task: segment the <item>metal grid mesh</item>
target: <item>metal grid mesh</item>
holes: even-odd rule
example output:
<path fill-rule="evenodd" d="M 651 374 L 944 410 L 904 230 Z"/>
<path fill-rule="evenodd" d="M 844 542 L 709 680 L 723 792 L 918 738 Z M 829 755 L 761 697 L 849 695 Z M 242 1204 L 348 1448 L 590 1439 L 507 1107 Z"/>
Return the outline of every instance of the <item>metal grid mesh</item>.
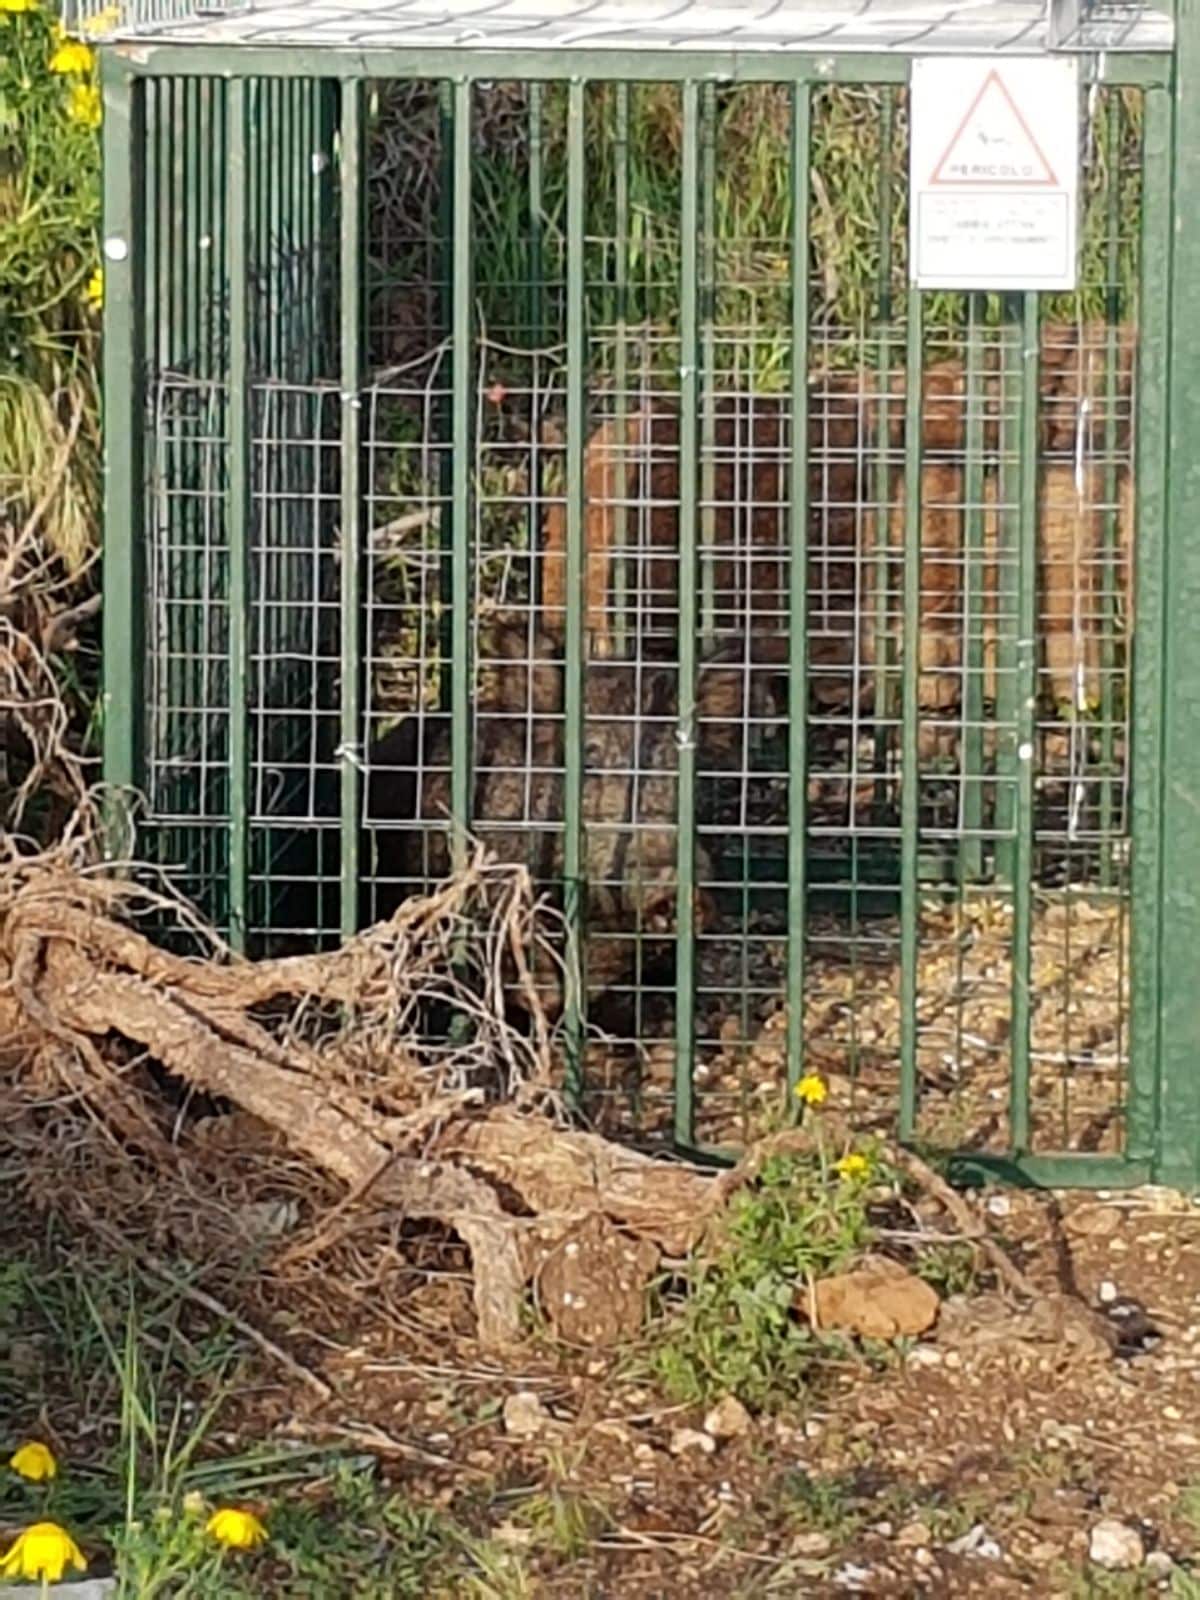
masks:
<path fill-rule="evenodd" d="M 1139 96 L 1098 90 L 1090 105 L 1081 293 L 1017 305 L 982 296 L 909 299 L 904 292 L 904 95 L 897 90 L 819 91 L 812 100 L 809 317 L 805 330 L 808 463 L 803 574 L 793 560 L 791 98 L 775 86 L 695 92 L 671 84 L 476 88 L 469 193 L 454 203 L 455 116 L 439 85 L 380 85 L 370 101 L 358 417 L 362 611 L 354 618 L 362 721 L 353 749 L 339 748 L 345 679 L 343 378 L 332 334 L 348 310 L 325 276 L 339 226 L 305 152 L 331 147 L 315 96 L 296 154 L 285 249 L 266 192 L 256 203 L 263 327 L 286 330 L 253 349 L 249 832 L 248 938 L 298 946 L 339 932 L 339 874 L 349 839 L 361 853 L 360 920 L 376 918 L 450 867 L 455 675 L 469 670 L 470 829 L 559 902 L 571 832 L 570 743 L 579 740 L 585 1104 L 598 1123 L 658 1138 L 679 1127 L 679 1033 L 686 1026 L 696 1140 L 734 1142 L 779 1117 L 798 1017 L 805 1056 L 866 1124 L 889 1121 L 911 1093 L 917 1134 L 947 1147 L 1120 1150 L 1128 1050 L 1129 776 L 1133 411 L 1141 169 Z M 227 358 L 218 333 L 207 358 L 163 341 L 153 393 L 151 814 L 187 884 L 221 914 L 233 812 L 229 784 Z M 854 216 L 823 213 L 847 115 L 880 174 Z M 587 664 L 567 659 L 571 483 L 577 482 L 584 548 L 578 620 Z M 681 805 L 694 815 L 694 939 L 678 938 Z M 589 163 L 582 215 L 568 183 L 571 94 L 583 95 Z M 789 781 L 789 686 L 805 679 L 806 784 Z M 469 372 L 453 334 L 466 239 L 475 245 Z M 453 596 L 466 574 L 471 663 L 456 655 Z M 346 762 L 361 774 L 362 824 L 340 808 Z M 921 363 L 920 453 L 909 428 L 913 349 Z M 693 650 L 697 720 L 689 751 L 681 705 Z M 215 274 L 208 327 L 224 327 L 226 283 Z M 1029 340 L 1040 350 L 1036 393 L 1022 387 Z M 808 612 L 803 636 L 789 625 L 798 577 Z M 807 885 L 802 916 L 794 914 L 797 838 Z M 465 499 L 453 476 L 464 439 L 472 467 Z M 562 1002 L 561 972 L 537 969 L 552 1006 Z M 694 569 L 695 640 L 680 628 Z M 204 220 L 180 249 L 206 260 Z M 698 228 L 687 243 L 687 174 Z M 907 510 L 918 504 L 916 563 Z M 582 398 L 587 430 L 567 426 Z M 1032 617 L 1037 655 L 1020 648 Z M 690 258 L 697 292 L 680 295 Z"/>
<path fill-rule="evenodd" d="M 117 9 L 98 0 L 71 0 L 67 26 L 84 31 L 91 20 L 120 12 L 112 32 L 117 38 L 156 38 L 226 45 L 323 45 L 362 48 L 639 49 L 769 51 L 775 50 L 920 52 L 1037 51 L 1047 46 L 1083 50 L 1170 50 L 1174 31 L 1169 13 L 1137 0 L 1095 0 L 1073 9 L 1070 23 L 1053 15 L 1063 8 L 1037 0 L 873 0 L 851 6 L 800 0 L 635 0 L 577 0 L 539 6 L 525 0 L 359 0 L 295 0 L 290 4 L 263 3 L 259 0 L 125 0 Z"/>

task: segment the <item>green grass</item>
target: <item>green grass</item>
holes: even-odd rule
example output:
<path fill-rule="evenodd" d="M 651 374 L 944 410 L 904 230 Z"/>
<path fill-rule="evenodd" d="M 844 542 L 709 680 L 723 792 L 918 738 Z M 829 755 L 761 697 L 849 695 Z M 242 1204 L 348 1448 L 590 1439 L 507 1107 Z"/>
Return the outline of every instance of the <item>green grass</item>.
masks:
<path fill-rule="evenodd" d="M 30 1484 L 9 1470 L 0 1470 L 0 1524 L 12 1530 L 46 1518 L 64 1525 L 86 1553 L 92 1573 L 116 1575 L 118 1600 L 175 1600 L 204 1596 L 372 1600 L 440 1593 L 503 1593 L 488 1572 L 519 1574 L 524 1568 L 448 1514 L 423 1505 L 385 1481 L 373 1457 L 247 1435 L 244 1401 L 254 1369 L 238 1335 L 211 1316 L 199 1321 L 184 1297 L 140 1276 L 134 1268 L 49 1255 L 9 1261 L 0 1271 L 0 1406 L 6 1419 L 0 1461 L 26 1438 L 45 1438 L 59 1459 L 60 1474 L 48 1484 Z M 208 1514 L 220 1505 L 247 1506 L 260 1513 L 269 1533 L 266 1545 L 253 1553 L 221 1549 L 206 1531 Z M 539 1541 L 558 1552 L 573 1547 L 592 1524 L 565 1501 L 527 1512 Z"/>
<path fill-rule="evenodd" d="M 842 1270 L 871 1237 L 867 1214 L 867 1192 L 860 1183 L 839 1181 L 822 1154 L 772 1156 L 756 1179 L 732 1200 L 724 1237 L 709 1260 L 698 1261 L 688 1273 L 684 1302 L 666 1317 L 656 1340 L 650 1364 L 669 1396 L 683 1402 L 707 1402 L 729 1392 L 756 1409 L 797 1397 L 824 1355 L 843 1346 L 840 1340 L 814 1332 L 793 1313 L 794 1300 L 805 1282 Z"/>

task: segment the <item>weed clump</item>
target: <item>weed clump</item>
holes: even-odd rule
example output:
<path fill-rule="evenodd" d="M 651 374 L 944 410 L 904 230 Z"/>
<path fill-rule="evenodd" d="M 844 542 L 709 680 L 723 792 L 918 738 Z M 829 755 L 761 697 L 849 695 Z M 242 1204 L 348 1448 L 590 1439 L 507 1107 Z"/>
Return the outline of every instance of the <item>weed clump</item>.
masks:
<path fill-rule="evenodd" d="M 845 1269 L 874 1237 L 869 1208 L 881 1168 L 868 1156 L 865 1170 L 855 1163 L 849 1174 L 820 1148 L 811 1153 L 769 1156 L 754 1181 L 733 1197 L 716 1251 L 690 1268 L 684 1284 L 686 1299 L 669 1322 L 652 1360 L 658 1377 L 671 1397 L 684 1403 L 705 1402 L 729 1392 L 757 1410 L 794 1397 L 837 1341 L 813 1328 L 797 1311 L 809 1283 Z"/>

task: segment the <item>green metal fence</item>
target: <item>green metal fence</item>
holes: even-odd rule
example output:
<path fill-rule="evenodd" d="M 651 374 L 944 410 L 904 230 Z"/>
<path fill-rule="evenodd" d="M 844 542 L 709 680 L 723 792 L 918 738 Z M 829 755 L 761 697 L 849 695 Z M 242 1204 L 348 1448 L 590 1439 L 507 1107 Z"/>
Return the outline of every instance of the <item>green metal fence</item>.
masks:
<path fill-rule="evenodd" d="M 106 777 L 146 794 L 144 843 L 242 949 L 297 948 L 350 933 L 451 868 L 471 834 L 529 868 L 563 914 L 561 966 L 542 971 L 568 1089 L 601 1127 L 694 1150 L 729 1149 L 772 1121 L 801 1073 L 817 1069 L 860 1122 L 961 1154 L 964 1173 L 990 1168 L 1042 1182 L 1194 1181 L 1200 1151 L 1188 961 L 1200 884 L 1188 842 L 1200 666 L 1187 606 L 1200 578 L 1186 533 L 1200 470 L 1186 430 L 1197 232 L 1184 198 L 1200 135 L 1183 89 L 1198 27 L 1188 2 L 1148 48 L 1082 49 L 1084 153 L 1081 286 L 1074 296 L 924 294 L 907 287 L 908 46 L 682 47 L 389 38 L 352 7 L 313 9 L 314 43 L 261 11 L 139 27 L 105 49 Z"/>

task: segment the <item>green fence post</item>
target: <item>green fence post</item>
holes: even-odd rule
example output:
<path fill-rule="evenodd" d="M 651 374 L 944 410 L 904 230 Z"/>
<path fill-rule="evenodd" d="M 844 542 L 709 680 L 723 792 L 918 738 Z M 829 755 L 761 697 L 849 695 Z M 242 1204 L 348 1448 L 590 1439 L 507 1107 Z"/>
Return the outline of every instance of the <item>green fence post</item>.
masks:
<path fill-rule="evenodd" d="M 228 700 L 229 938 L 234 950 L 246 950 L 250 917 L 250 877 L 251 736 L 249 708 L 253 667 L 252 619 L 253 419 L 250 292 L 251 288 L 250 235 L 251 221 L 247 143 L 251 111 L 249 85 L 242 79 L 231 82 L 227 104 L 228 151 L 227 254 L 230 296 L 228 366 L 228 487 L 227 495 L 229 696 Z"/>
<path fill-rule="evenodd" d="M 145 360 L 142 308 L 145 304 L 143 234 L 144 84 L 126 71 L 118 57 L 108 50 L 102 52 L 103 98 L 103 233 L 106 282 L 102 381 L 104 434 L 103 655 L 103 766 L 105 783 L 124 790 L 139 789 L 143 782 L 144 557 L 145 553 L 143 441 Z M 110 807 L 106 831 L 109 853 L 117 853 L 124 842 L 123 809 L 118 803 Z"/>
<path fill-rule="evenodd" d="M 567 207 L 566 318 L 567 326 L 566 583 L 563 782 L 564 786 L 563 847 L 564 914 L 567 936 L 564 1006 L 565 1055 L 564 1088 L 569 1103 L 578 1107 L 583 1094 L 586 1015 L 585 931 L 587 912 L 583 810 L 586 646 L 583 613 L 585 538 L 584 517 L 585 495 L 584 470 L 588 363 L 586 281 L 586 83 L 574 78 L 568 88 L 567 129 Z"/>
<path fill-rule="evenodd" d="M 362 788 L 360 766 L 363 742 L 361 693 L 362 653 L 362 486 L 361 475 L 362 347 L 363 326 L 361 280 L 364 243 L 364 129 L 362 84 L 347 81 L 341 85 L 340 161 L 341 191 L 340 308 L 341 330 L 340 375 L 341 396 L 340 621 L 341 726 L 340 730 L 341 932 L 347 938 L 357 930 L 360 868 L 359 833 Z"/>
<path fill-rule="evenodd" d="M 1200 0 L 1179 0 L 1175 10 L 1176 44 L 1174 95 L 1170 325 L 1168 404 L 1169 471 L 1166 532 L 1163 668 L 1157 705 L 1164 719 L 1161 775 L 1160 1016 L 1160 1129 L 1155 1172 L 1163 1182 L 1196 1185 L 1200 1163 L 1200 1008 L 1196 1001 L 1197 953 L 1200 949 L 1200 731 L 1200 573 L 1200 425 L 1195 396 L 1200 376 L 1200 219 L 1195 202 L 1200 188 Z"/>
<path fill-rule="evenodd" d="M 791 257 L 791 415 L 788 542 L 789 588 L 788 876 L 787 1079 L 790 1094 L 804 1072 L 807 896 L 808 649 L 809 379 L 810 263 L 809 193 L 811 177 L 812 90 L 807 83 L 797 83 L 792 92 L 791 162 L 792 216 Z"/>
<path fill-rule="evenodd" d="M 695 1143 L 694 1089 L 695 1007 L 695 828 L 697 623 L 699 619 L 697 562 L 699 422 L 699 366 L 701 352 L 698 310 L 699 256 L 699 85 L 692 79 L 682 84 L 681 229 L 680 264 L 679 593 L 676 1031 L 675 1092 L 675 1142 L 687 1149 Z"/>
<path fill-rule="evenodd" d="M 1131 989 L 1130 1064 L 1125 1151 L 1131 1159 L 1153 1160 L 1157 1149 L 1159 1105 L 1162 849 L 1164 539 L 1167 498 L 1167 392 L 1169 372 L 1169 309 L 1172 212 L 1172 98 L 1168 88 L 1148 90 L 1144 106 L 1142 152 L 1144 195 L 1142 208 L 1135 473 L 1136 536 L 1132 553 L 1135 589 L 1132 709 L 1127 721 L 1132 740 Z"/>

